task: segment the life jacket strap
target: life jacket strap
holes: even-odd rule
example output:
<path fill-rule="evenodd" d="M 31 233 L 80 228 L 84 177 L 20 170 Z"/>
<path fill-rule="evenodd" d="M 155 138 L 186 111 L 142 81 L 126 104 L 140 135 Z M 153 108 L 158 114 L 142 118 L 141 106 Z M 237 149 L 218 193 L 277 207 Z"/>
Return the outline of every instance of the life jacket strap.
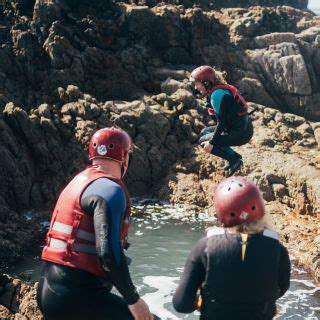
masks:
<path fill-rule="evenodd" d="M 71 246 L 72 251 L 91 254 L 96 255 L 97 253 L 95 245 L 86 244 L 78 243 L 73 243 Z M 48 246 L 49 248 L 54 249 L 61 251 L 65 251 L 67 248 L 68 243 L 65 241 L 53 238 L 50 239 L 50 243 Z"/>
<path fill-rule="evenodd" d="M 52 229 L 54 231 L 60 232 L 69 235 L 71 235 L 73 231 L 73 227 L 74 226 L 55 221 L 53 224 Z M 76 233 L 76 237 L 80 239 L 95 243 L 95 234 L 78 228 L 77 232 Z"/>

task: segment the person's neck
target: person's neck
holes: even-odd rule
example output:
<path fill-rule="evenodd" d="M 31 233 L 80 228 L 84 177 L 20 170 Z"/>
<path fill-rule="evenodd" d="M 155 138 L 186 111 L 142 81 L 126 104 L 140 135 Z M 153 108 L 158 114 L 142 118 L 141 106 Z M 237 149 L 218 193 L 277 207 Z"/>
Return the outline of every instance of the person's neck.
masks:
<path fill-rule="evenodd" d="M 116 178 L 117 179 L 121 179 L 121 166 L 119 162 L 107 159 L 97 159 L 97 161 L 94 160 L 92 164 L 100 170 L 107 174 L 112 176 Z"/>

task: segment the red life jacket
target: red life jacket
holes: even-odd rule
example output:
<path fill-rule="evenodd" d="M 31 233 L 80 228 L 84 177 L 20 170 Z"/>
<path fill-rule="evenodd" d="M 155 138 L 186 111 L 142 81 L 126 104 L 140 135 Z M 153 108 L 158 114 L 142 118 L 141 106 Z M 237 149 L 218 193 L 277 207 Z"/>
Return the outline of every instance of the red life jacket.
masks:
<path fill-rule="evenodd" d="M 53 213 L 49 230 L 46 237 L 46 245 L 43 250 L 42 255 L 42 259 L 63 265 L 87 271 L 99 277 L 106 277 L 106 273 L 101 269 L 95 246 L 95 238 L 93 218 L 84 212 L 81 208 L 80 204 L 81 196 L 86 187 L 94 181 L 100 178 L 108 178 L 119 184 L 125 193 L 126 197 L 126 210 L 121 230 L 121 241 L 124 248 L 128 247 L 127 239 L 128 235 L 128 230 L 130 222 L 131 202 L 129 194 L 122 181 L 96 169 L 93 165 L 78 174 L 74 178 L 66 187 L 60 195 Z"/>
<path fill-rule="evenodd" d="M 239 107 L 239 111 L 237 114 L 238 116 L 242 116 L 247 114 L 248 112 L 248 106 L 245 100 L 237 88 L 231 85 L 227 84 L 220 84 L 222 85 L 217 85 L 213 87 L 210 91 L 208 95 L 210 97 L 215 90 L 222 89 L 227 90 L 231 93 L 234 98 L 236 102 Z M 208 108 L 208 111 L 210 115 L 214 115 L 215 113 L 214 109 L 212 108 Z"/>

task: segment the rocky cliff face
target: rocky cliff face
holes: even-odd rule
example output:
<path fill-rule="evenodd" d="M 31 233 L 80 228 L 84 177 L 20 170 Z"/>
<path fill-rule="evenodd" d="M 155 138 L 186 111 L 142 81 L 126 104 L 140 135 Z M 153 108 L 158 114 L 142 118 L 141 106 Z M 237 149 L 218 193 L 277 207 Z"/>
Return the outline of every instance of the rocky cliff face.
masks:
<path fill-rule="evenodd" d="M 311 14 L 288 7 L 267 8 L 263 7 L 253 7 L 249 9 L 226 9 L 204 12 L 200 8 L 186 9 L 182 6 L 159 6 L 151 9 L 145 6 L 115 6 L 109 1 L 43 1 L 38 1 L 32 6 L 33 1 L 17 1 L 7 2 L 0 28 L 0 57 L 3 62 L 0 67 L 0 108 L 12 101 L 27 110 L 44 103 L 55 103 L 55 91 L 59 86 L 64 87 L 72 83 L 101 101 L 109 99 L 132 99 L 140 97 L 144 94 L 160 92 L 160 83 L 168 74 L 159 75 L 158 68 L 172 68 L 176 65 L 184 65 L 185 70 L 191 70 L 194 65 L 205 63 L 215 65 L 228 71 L 230 82 L 240 82 L 246 96 L 249 100 L 269 105 L 283 110 L 300 114 L 312 119 L 320 119 L 317 109 L 319 84 L 319 44 L 319 19 Z"/>
<path fill-rule="evenodd" d="M 122 2 L 133 4 L 147 5 L 150 7 L 165 3 L 166 4 L 182 5 L 188 8 L 196 6 L 200 7 L 201 9 L 208 10 L 226 8 L 246 8 L 252 6 L 266 6 L 270 7 L 275 6 L 281 6 L 285 5 L 301 9 L 306 9 L 308 5 L 308 0 L 199 0 L 195 1 L 189 0 L 167 0 L 163 1 L 153 0 L 127 0 Z"/>

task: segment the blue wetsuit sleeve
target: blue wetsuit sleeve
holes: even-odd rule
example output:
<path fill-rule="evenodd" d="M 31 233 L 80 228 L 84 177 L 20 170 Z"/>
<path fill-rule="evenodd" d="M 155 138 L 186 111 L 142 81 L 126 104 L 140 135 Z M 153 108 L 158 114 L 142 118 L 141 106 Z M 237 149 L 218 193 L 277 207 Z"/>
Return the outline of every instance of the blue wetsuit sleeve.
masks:
<path fill-rule="evenodd" d="M 195 310 L 195 306 L 197 290 L 201 287 L 205 279 L 206 270 L 205 253 L 207 238 L 202 238 L 197 244 L 192 251 L 189 256 L 185 265 L 183 273 L 179 284 L 174 294 L 173 299 L 173 305 L 176 311 L 183 313 L 190 313 Z"/>
<path fill-rule="evenodd" d="M 122 223 L 126 206 L 126 201 L 124 192 L 120 186 L 114 182 L 104 177 L 93 182 L 84 192 L 81 198 L 81 207 L 86 213 L 93 216 L 96 242 L 96 246 L 97 252 L 102 268 L 107 271 L 112 282 L 130 305 L 134 303 L 140 298 L 132 282 L 120 239 Z"/>
<path fill-rule="evenodd" d="M 82 195 L 81 200 L 83 200 L 89 196 L 95 196 L 100 197 L 100 201 L 105 202 L 106 207 L 105 210 L 99 210 L 93 213 L 98 213 L 104 215 L 107 222 L 108 222 L 105 236 L 106 240 L 105 244 L 108 244 L 109 249 L 113 256 L 117 265 L 121 264 L 120 263 L 120 255 L 122 250 L 121 243 L 120 235 L 123 218 L 124 213 L 126 208 L 126 201 L 124 192 L 120 186 L 111 180 L 104 178 L 102 178 L 95 181 L 89 186 L 87 188 Z M 102 228 L 99 232 L 103 232 Z M 94 219 L 95 221 L 95 214 Z"/>

